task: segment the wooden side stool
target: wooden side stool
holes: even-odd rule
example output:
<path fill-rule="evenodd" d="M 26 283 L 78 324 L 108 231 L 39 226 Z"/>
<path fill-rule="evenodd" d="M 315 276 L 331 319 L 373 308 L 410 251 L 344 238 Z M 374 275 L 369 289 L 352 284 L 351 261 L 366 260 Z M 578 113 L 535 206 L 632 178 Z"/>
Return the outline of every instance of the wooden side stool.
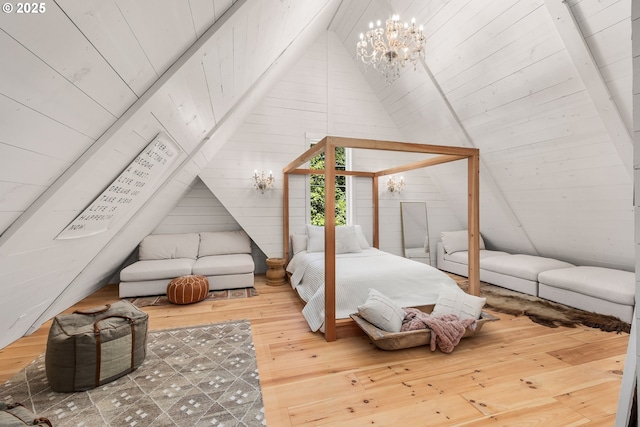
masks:
<path fill-rule="evenodd" d="M 268 269 L 266 273 L 267 281 L 266 285 L 273 286 L 278 286 L 286 284 L 286 273 L 284 267 L 285 262 L 284 258 L 267 258 L 266 262 Z"/>

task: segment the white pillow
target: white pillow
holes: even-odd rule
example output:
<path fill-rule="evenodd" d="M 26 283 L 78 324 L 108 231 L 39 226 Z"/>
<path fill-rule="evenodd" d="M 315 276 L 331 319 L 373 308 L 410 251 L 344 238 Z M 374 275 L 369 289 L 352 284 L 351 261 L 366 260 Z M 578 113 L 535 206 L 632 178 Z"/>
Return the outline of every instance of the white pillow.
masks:
<path fill-rule="evenodd" d="M 355 226 L 338 226 L 335 230 L 336 254 L 361 252 L 362 250 L 356 234 Z M 307 225 L 307 234 L 309 238 L 307 246 L 307 252 L 324 252 L 324 226 L 319 226 Z"/>
<path fill-rule="evenodd" d="M 324 252 L 324 227 L 320 226 L 308 225 L 306 226 L 308 239 L 307 248 L 307 252 Z"/>
<path fill-rule="evenodd" d="M 362 250 L 368 249 L 371 247 L 365 236 L 361 226 L 359 225 L 354 225 L 359 245 Z"/>
<path fill-rule="evenodd" d="M 364 304 L 357 307 L 360 315 L 366 320 L 381 329 L 390 332 L 400 332 L 405 315 L 404 310 L 380 292 L 371 288 L 368 291 L 368 297 Z"/>
<path fill-rule="evenodd" d="M 459 230 L 457 231 L 441 232 L 441 240 L 446 253 L 449 254 L 460 251 L 468 251 L 468 230 Z M 481 235 L 479 238 L 479 249 L 485 249 L 485 245 Z"/>
<path fill-rule="evenodd" d="M 242 230 L 234 231 L 210 232 L 204 232 L 200 233 L 200 242 L 198 254 L 199 257 L 218 255 L 236 254 L 240 254 L 244 253 L 251 254 L 251 242 L 247 234 Z"/>
<path fill-rule="evenodd" d="M 455 314 L 460 320 L 469 319 L 477 320 L 480 317 L 482 309 L 486 302 L 486 298 L 470 295 L 459 289 L 443 286 L 440 291 L 437 302 L 431 314 L 434 316 L 439 316 L 447 314 Z"/>
<path fill-rule="evenodd" d="M 349 253 L 356 253 L 362 251 L 360 244 L 358 240 L 356 232 L 355 227 L 351 226 L 340 226 L 336 228 L 336 254 Z"/>
<path fill-rule="evenodd" d="M 307 250 L 308 239 L 308 235 L 297 235 L 293 234 L 295 235 L 291 235 L 292 249 L 294 255 L 304 250 Z"/>
<path fill-rule="evenodd" d="M 197 259 L 199 236 L 197 233 L 183 233 L 181 234 L 162 234 L 146 236 L 139 245 L 139 252 L 138 256 L 139 260 L 156 260 L 167 259 L 186 258 Z"/>

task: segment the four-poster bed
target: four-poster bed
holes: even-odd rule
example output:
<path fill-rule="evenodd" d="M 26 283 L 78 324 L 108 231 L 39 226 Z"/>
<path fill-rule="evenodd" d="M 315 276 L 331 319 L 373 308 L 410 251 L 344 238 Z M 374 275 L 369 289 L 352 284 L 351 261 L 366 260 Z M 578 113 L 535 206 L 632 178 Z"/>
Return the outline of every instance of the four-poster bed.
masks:
<path fill-rule="evenodd" d="M 479 296 L 479 150 L 472 148 L 442 146 L 327 136 L 289 164 L 283 170 L 283 233 L 284 255 L 288 260 L 289 252 L 289 174 L 324 174 L 325 192 L 324 261 L 324 332 L 326 341 L 333 341 L 337 338 L 336 315 L 336 275 L 335 184 L 335 175 L 346 175 L 372 178 L 373 224 L 373 246 L 379 249 L 378 186 L 379 177 L 439 164 L 467 159 L 468 165 L 468 215 L 469 259 L 468 264 L 469 294 Z M 335 147 L 416 153 L 437 156 L 374 172 L 335 170 Z M 299 167 L 321 153 L 325 154 L 325 170 L 300 169 Z"/>

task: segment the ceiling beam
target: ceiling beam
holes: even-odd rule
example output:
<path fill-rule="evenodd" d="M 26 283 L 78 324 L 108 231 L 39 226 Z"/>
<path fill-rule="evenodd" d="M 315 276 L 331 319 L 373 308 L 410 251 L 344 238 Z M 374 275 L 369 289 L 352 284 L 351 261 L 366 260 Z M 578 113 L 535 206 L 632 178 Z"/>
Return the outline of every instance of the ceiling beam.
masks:
<path fill-rule="evenodd" d="M 623 120 L 619 110 L 612 98 L 607 85 L 575 19 L 570 6 L 565 0 L 545 0 L 545 4 L 552 20 L 583 82 L 584 86 L 596 108 L 629 176 L 633 178 L 633 144 L 630 132 Z"/>

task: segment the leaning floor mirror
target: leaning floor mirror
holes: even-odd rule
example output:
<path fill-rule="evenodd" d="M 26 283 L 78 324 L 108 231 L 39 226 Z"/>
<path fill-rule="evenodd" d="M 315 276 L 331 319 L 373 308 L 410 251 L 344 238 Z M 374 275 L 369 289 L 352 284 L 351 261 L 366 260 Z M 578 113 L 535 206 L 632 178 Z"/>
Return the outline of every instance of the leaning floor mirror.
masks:
<path fill-rule="evenodd" d="M 405 257 L 422 263 L 431 264 L 430 258 L 429 239 L 426 202 L 400 202 L 401 214 L 402 236 L 404 254 Z"/>

